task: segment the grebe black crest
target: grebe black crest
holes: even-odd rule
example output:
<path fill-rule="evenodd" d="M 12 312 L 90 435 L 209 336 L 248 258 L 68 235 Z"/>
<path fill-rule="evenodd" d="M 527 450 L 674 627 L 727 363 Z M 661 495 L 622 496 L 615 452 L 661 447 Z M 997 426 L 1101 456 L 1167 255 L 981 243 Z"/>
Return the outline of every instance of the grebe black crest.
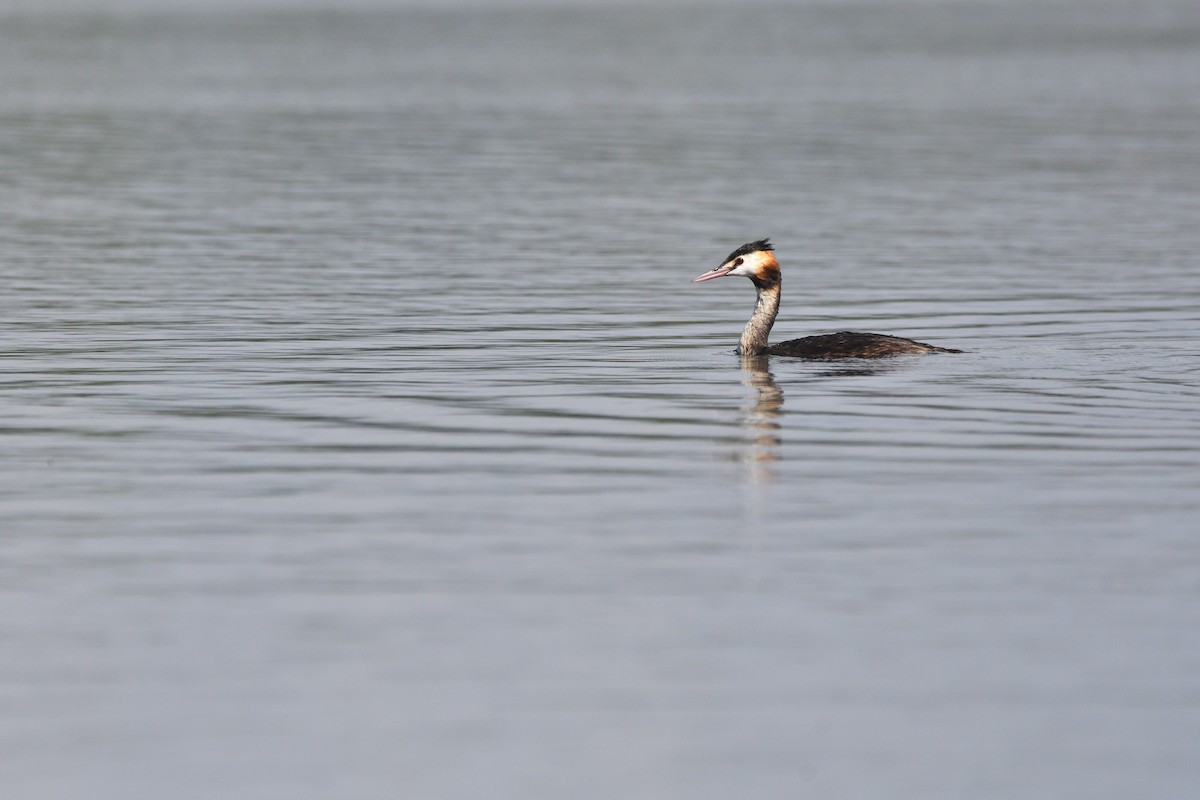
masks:
<path fill-rule="evenodd" d="M 738 352 L 744 355 L 774 355 L 816 360 L 829 360 L 859 358 L 878 358 L 912 354 L 945 353 L 960 353 L 960 350 L 935 346 L 896 336 L 870 333 L 845 332 L 805 337 L 769 346 L 768 337 L 778 312 L 781 294 L 781 272 L 769 239 L 762 239 L 738 247 L 717 267 L 694 278 L 692 282 L 703 282 L 731 275 L 749 278 L 755 286 L 758 294 L 755 310 L 741 337 Z"/>

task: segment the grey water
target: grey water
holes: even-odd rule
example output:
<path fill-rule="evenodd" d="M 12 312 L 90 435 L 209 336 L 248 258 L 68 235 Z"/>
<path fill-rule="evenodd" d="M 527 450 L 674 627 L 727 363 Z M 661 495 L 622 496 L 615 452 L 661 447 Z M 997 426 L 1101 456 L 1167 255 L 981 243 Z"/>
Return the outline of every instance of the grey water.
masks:
<path fill-rule="evenodd" d="M 0 8 L 0 779 L 11 798 L 866 798 L 1186 798 L 1200 776 L 1200 8 L 1189 0 L 806 2 L 792 4 L 476 7 L 143 3 L 10 3 Z M 777 340 L 846 328 L 904 335 L 967 352 L 880 362 L 743 361 L 732 352 L 754 296 L 746 280 L 688 283 L 742 242 L 772 236 L 785 278 Z"/>

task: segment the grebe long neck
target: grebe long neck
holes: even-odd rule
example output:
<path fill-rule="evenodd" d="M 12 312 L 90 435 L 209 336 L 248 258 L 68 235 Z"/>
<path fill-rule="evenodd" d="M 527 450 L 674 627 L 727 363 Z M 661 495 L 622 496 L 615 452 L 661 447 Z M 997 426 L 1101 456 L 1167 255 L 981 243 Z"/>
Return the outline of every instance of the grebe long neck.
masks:
<path fill-rule="evenodd" d="M 742 334 L 738 353 L 749 356 L 758 355 L 767 350 L 768 338 L 778 312 L 781 295 L 781 280 L 776 280 L 768 283 L 760 283 L 756 281 L 757 297 L 755 309 Z"/>

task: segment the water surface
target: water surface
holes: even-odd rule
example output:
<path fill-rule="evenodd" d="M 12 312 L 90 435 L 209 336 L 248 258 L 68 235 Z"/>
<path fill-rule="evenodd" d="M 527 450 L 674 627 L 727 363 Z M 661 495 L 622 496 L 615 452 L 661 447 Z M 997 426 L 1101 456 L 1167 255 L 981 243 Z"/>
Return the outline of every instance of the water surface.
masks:
<path fill-rule="evenodd" d="M 0 18 L 0 448 L 0 646 L 0 777 L 13 797 L 442 797 L 1189 797 L 1196 783 L 1200 717 L 1200 360 L 1200 274 L 1200 19 L 1189 2 L 1148 3 L 871 3 L 695 8 L 426 11 L 10 11 Z M 777 339 L 845 328 L 893 333 L 967 350 L 961 355 L 839 365 L 739 358 L 731 352 L 754 299 L 748 282 L 687 283 L 739 243 L 773 237 L 786 279 Z"/>

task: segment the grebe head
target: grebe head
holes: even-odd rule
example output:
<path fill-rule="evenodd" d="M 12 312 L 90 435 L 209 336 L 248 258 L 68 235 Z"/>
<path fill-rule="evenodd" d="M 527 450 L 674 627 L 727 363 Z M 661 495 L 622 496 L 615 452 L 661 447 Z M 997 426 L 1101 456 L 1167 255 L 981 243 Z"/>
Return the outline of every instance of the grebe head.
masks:
<path fill-rule="evenodd" d="M 758 241 L 745 244 L 735 250 L 717 267 L 694 278 L 692 282 L 703 282 L 726 276 L 742 276 L 750 278 L 759 288 L 780 283 L 780 269 L 773 253 L 773 247 L 767 238 Z"/>

